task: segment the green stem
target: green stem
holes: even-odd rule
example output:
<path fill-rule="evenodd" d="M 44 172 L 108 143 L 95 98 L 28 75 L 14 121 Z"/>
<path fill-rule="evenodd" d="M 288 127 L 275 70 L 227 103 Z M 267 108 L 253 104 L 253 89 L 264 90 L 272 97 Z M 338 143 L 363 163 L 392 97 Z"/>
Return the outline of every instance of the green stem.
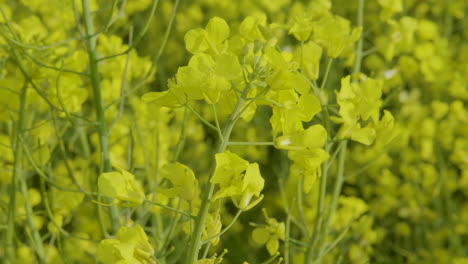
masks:
<path fill-rule="evenodd" d="M 304 263 L 307 264 L 312 262 L 313 252 L 317 241 L 320 235 L 322 228 L 325 204 L 325 199 L 328 176 L 328 170 L 329 166 L 326 162 L 322 166 L 322 175 L 320 178 L 320 185 L 318 197 L 318 204 L 316 212 L 316 216 L 314 229 L 310 238 L 306 249 Z M 325 91 L 325 88 L 329 73 L 333 62 L 333 58 L 330 58 L 327 65 L 326 71 L 323 78 L 322 82 L 320 86 L 320 90 L 322 94 L 325 92 L 327 93 L 327 100 L 324 100 L 323 96 L 319 96 L 322 106 L 330 104 L 330 96 L 331 92 L 330 88 Z M 322 107 L 322 118 L 325 128 L 328 133 L 325 149 L 328 153 L 331 147 L 331 127 L 329 119 L 329 114 L 328 107 Z"/>
<path fill-rule="evenodd" d="M 153 61 L 154 65 L 157 65 L 164 51 L 166 46 L 173 27 L 173 23 L 175 19 L 180 0 L 175 0 L 174 6 L 172 11 L 170 19 L 164 35 L 163 40 L 157 54 L 154 59 Z"/>
<path fill-rule="evenodd" d="M 112 169 L 110 160 L 109 141 L 107 127 L 105 117 L 104 105 L 100 83 L 99 68 L 96 51 L 96 40 L 97 36 L 94 36 L 94 26 L 92 20 L 89 0 L 82 0 L 85 29 L 86 35 L 91 36 L 85 39 L 89 60 L 89 69 L 91 81 L 94 97 L 94 101 L 98 126 L 101 156 L 101 172 L 110 172 Z M 119 226 L 119 214 L 116 205 L 112 206 L 110 211 L 111 225 L 112 232 L 115 233 Z"/>
<path fill-rule="evenodd" d="M 436 147 L 436 156 L 438 160 L 438 167 L 440 178 L 441 192 L 440 199 L 443 206 L 445 212 L 442 213 L 446 219 L 446 221 L 450 235 L 449 238 L 450 247 L 454 253 L 461 256 L 464 252 L 461 240 L 455 229 L 455 222 L 454 218 L 456 210 L 454 210 L 451 197 L 450 191 L 447 187 L 448 172 L 448 167 L 444 157 L 440 143 L 436 141 L 435 143 Z"/>
<path fill-rule="evenodd" d="M 325 241 L 327 237 L 331 220 L 334 213 L 335 212 L 344 181 L 344 171 L 346 154 L 347 146 L 347 140 L 343 140 L 340 144 L 339 149 L 340 147 L 340 152 L 338 162 L 337 176 L 335 180 L 334 191 L 333 189 L 332 199 L 330 203 L 328 213 L 324 222 L 322 234 L 319 234 L 318 246 L 317 255 L 318 257 L 314 263 L 321 263 L 323 255 L 323 251 L 326 245 Z"/>
<path fill-rule="evenodd" d="M 91 152 L 87 136 L 86 135 L 86 130 L 81 127 L 79 127 L 79 136 L 84 155 L 84 156 L 86 160 L 90 160 Z M 106 235 L 106 230 L 104 220 L 102 207 L 100 204 L 96 204 L 96 208 L 97 217 L 102 237 Z M 93 191 L 97 192 L 97 183 L 91 176 L 89 180 L 90 186 L 94 186 Z"/>
<path fill-rule="evenodd" d="M 275 252 L 270 258 L 260 264 L 268 264 L 273 262 L 280 254 L 279 252 Z"/>
<path fill-rule="evenodd" d="M 320 88 L 322 91 L 325 87 L 326 83 L 328 79 L 329 73 L 331 69 L 331 67 L 333 63 L 333 58 L 329 58 L 327 65 L 326 71 L 323 78 Z"/>
<path fill-rule="evenodd" d="M 179 140 L 176 146 L 176 151 L 173 158 L 173 162 L 177 162 L 179 158 L 181 152 L 185 144 L 186 136 L 187 115 L 187 108 L 184 109 L 183 118 L 179 139 Z"/>
<path fill-rule="evenodd" d="M 217 111 L 215 104 L 212 104 L 213 113 L 215 122 L 218 135 L 219 138 L 222 138 L 222 132 L 219 121 Z"/>
<path fill-rule="evenodd" d="M 12 181 L 15 186 L 15 181 L 18 181 L 20 186 L 20 190 L 24 199 L 25 203 L 26 214 L 27 218 L 26 219 L 29 227 L 32 234 L 32 243 L 38 257 L 39 263 L 45 263 L 45 255 L 41 237 L 37 229 L 36 229 L 33 217 L 34 211 L 33 213 L 32 207 L 29 201 L 29 197 L 27 184 L 23 170 L 22 164 L 23 150 L 20 143 L 24 128 L 26 116 L 26 108 L 27 84 L 25 83 L 21 91 L 20 98 L 19 118 L 18 119 L 15 143 L 14 145 L 15 149 L 15 156 L 13 177 Z M 10 202 L 10 209 L 16 210 L 16 206 L 17 205 L 13 204 L 13 209 Z M 16 192 L 16 188 L 12 188 L 12 192 Z M 14 231 L 14 223 L 13 228 L 7 231 Z M 9 245 L 13 246 L 13 243 L 9 243 L 7 239 Z M 16 220 L 10 218 L 12 221 Z M 13 196 L 11 200 L 14 200 Z M 10 226 L 12 224 L 9 222 Z"/>
<path fill-rule="evenodd" d="M 307 237 L 309 236 L 309 232 L 303 206 L 303 180 L 299 180 L 297 186 L 297 199 L 298 209 L 299 215 L 303 224 L 305 228 L 305 236 Z"/>
<path fill-rule="evenodd" d="M 312 262 L 313 254 L 313 250 L 315 246 L 318 237 L 321 232 L 322 225 L 324 212 L 324 208 L 326 188 L 328 175 L 328 170 L 326 167 L 326 163 L 324 163 L 323 168 L 322 176 L 320 178 L 320 187 L 319 191 L 318 204 L 316 212 L 315 223 L 314 230 L 309 241 L 305 254 L 304 264 L 308 264 Z M 328 148 L 327 151 L 328 153 Z"/>
<path fill-rule="evenodd" d="M 97 61 L 101 61 L 106 60 L 117 57 L 123 55 L 128 54 L 131 50 L 135 48 L 142 39 L 146 33 L 148 29 L 152 19 L 154 16 L 157 7 L 159 2 L 159 0 L 154 0 L 151 7 L 150 14 L 145 23 L 142 30 L 139 33 L 136 37 L 134 42 L 124 51 L 119 53 L 97 59 Z M 85 25 L 86 35 L 87 35 L 91 36 L 95 34 L 89 34 L 88 33 L 86 26 L 87 21 L 86 14 L 85 15 Z M 84 5 L 83 7 L 83 11 L 85 12 Z M 87 2 L 90 0 L 82 0 Z M 89 17 L 90 16 L 90 12 L 88 12 Z M 89 3 L 88 5 L 88 11 L 89 9 Z M 94 29 L 93 32 L 94 33 Z"/>
<path fill-rule="evenodd" d="M 215 186 L 210 180 L 213 174 L 212 172 L 208 180 L 206 190 L 197 216 L 193 232 L 190 241 L 189 248 L 186 260 L 186 264 L 194 264 L 198 259 L 199 252 L 202 244 L 201 238 L 205 224 L 214 190 Z M 237 120 L 240 113 L 245 102 L 245 98 L 248 93 L 250 89 L 250 85 L 247 85 L 243 92 L 242 96 L 238 100 L 223 130 L 222 136 L 218 147 L 215 153 L 221 153 L 225 151 L 227 147 L 232 130 Z"/>
<path fill-rule="evenodd" d="M 16 188 L 18 176 L 21 171 L 20 167 L 21 165 L 19 157 L 21 148 L 19 148 L 18 135 L 17 137 L 14 154 L 16 152 L 14 163 L 13 173 L 11 181 L 10 192 L 10 198 L 8 206 L 7 230 L 4 244 L 6 253 L 6 263 L 11 264 L 16 263 L 16 258 L 14 242 L 15 234 L 15 223 L 16 213 L 15 215 L 16 207 Z M 24 107 L 27 87 L 27 83 L 25 83 L 21 91 L 20 96 L 20 100 L 19 117 L 17 125 L 17 135 L 23 130 L 24 122 Z"/>
<path fill-rule="evenodd" d="M 167 251 L 166 248 L 169 244 L 173 234 L 177 226 L 181 226 L 179 225 L 178 225 L 182 214 L 174 213 L 171 218 L 170 221 L 170 226 L 166 236 L 165 235 L 164 241 L 159 249 L 162 254 L 159 256 L 157 257 L 161 257 L 164 262 L 166 262 L 163 256 L 166 252 L 170 251 L 170 247 Z M 179 197 L 177 208 L 180 208 L 180 205 L 182 200 Z"/>
<path fill-rule="evenodd" d="M 451 0 L 445 0 L 445 9 L 444 25 L 444 37 L 448 40 L 450 40 L 453 28 L 453 18 L 450 12 Z"/>
<path fill-rule="evenodd" d="M 147 203 L 161 207 L 167 209 L 185 216 L 191 219 L 195 219 L 195 216 L 194 216 L 190 214 L 180 210 L 176 208 L 171 207 L 166 205 L 149 200 L 145 199 L 144 202 Z"/>
<path fill-rule="evenodd" d="M 199 120 L 211 129 L 217 131 L 217 130 L 216 126 L 213 125 L 199 114 L 196 110 L 187 103 L 185 106 L 196 116 Z"/>
<path fill-rule="evenodd" d="M 274 145 L 274 142 L 234 142 L 230 141 L 232 142 L 228 142 L 228 145 L 232 145 L 249 146 L 270 146 Z"/>
<path fill-rule="evenodd" d="M 356 49 L 356 58 L 355 60 L 353 72 L 355 73 L 359 73 L 361 69 L 361 66 L 363 54 L 363 37 L 361 36 L 358 41 Z M 357 23 L 359 27 L 363 27 L 364 9 L 364 0 L 359 0 L 358 7 L 358 12 Z"/>
<path fill-rule="evenodd" d="M 290 244 L 289 242 L 291 230 L 290 232 L 291 214 L 291 213 L 289 210 L 286 218 L 285 229 L 284 254 L 284 258 L 285 264 L 289 264 L 290 254 Z"/>

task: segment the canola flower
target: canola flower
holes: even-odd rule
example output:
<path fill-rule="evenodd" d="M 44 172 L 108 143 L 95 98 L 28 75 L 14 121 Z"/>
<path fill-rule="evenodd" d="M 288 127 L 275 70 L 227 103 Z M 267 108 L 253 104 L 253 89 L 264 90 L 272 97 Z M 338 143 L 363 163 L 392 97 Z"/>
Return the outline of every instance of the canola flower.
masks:
<path fill-rule="evenodd" d="M 374 1 L 314 0 L 302 1 L 282 0 L 104 1 L 100 0 L 52 1 L 0 0 L 0 217 L 0 259 L 6 263 L 184 263 L 188 264 L 253 263 L 317 264 L 326 263 L 467 263 L 467 245 L 468 132 L 468 88 L 467 3 L 463 0 L 380 0 Z"/>

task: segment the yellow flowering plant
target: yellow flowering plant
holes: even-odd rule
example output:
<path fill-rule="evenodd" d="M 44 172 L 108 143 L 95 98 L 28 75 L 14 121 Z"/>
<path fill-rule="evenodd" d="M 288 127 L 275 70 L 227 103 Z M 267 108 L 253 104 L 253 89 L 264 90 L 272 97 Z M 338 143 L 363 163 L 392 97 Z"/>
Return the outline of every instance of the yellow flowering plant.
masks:
<path fill-rule="evenodd" d="M 463 0 L 374 0 L 257 0 L 165 0 L 73 0 L 0 0 L 0 257 L 3 263 L 201 264 L 258 263 L 296 264 L 357 263 L 466 263 L 468 238 L 468 109 L 468 58 L 467 3 Z"/>

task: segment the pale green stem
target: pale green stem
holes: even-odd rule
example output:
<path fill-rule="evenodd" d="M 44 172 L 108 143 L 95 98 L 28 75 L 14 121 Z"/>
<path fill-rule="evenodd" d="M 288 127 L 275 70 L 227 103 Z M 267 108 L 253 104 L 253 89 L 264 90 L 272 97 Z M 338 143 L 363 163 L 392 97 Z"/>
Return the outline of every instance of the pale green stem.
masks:
<path fill-rule="evenodd" d="M 322 82 L 320 86 L 320 89 L 323 90 L 325 88 L 328 78 L 331 68 L 332 65 L 334 60 L 333 58 L 329 58 L 326 69 L 324 76 L 322 80 Z"/>
<path fill-rule="evenodd" d="M 34 169 L 39 176 L 43 178 L 46 182 L 55 188 L 61 191 L 76 193 L 81 193 L 84 191 L 79 190 L 69 189 L 58 185 L 52 181 L 50 179 L 46 174 L 45 172 L 41 170 L 37 164 L 35 162 L 32 156 L 32 155 L 27 147 L 24 143 L 22 138 L 20 138 L 20 141 L 22 141 L 23 149 L 25 155 L 26 153 L 26 157 L 30 164 Z M 92 195 L 94 193 L 87 193 L 88 195 Z"/>
<path fill-rule="evenodd" d="M 232 142 L 228 142 L 228 145 L 252 146 L 270 146 L 274 145 L 274 142 L 234 142 L 230 141 Z"/>
<path fill-rule="evenodd" d="M 218 117 L 217 110 L 215 104 L 212 104 L 212 106 L 214 117 L 215 122 L 218 135 L 219 138 L 222 138 L 222 133 Z"/>
<path fill-rule="evenodd" d="M 214 130 L 217 131 L 217 128 L 204 118 L 194 109 L 187 103 L 185 106 L 197 117 L 200 121 L 209 127 L 209 128 Z"/>
<path fill-rule="evenodd" d="M 169 210 L 180 214 L 185 216 L 191 219 L 195 219 L 196 217 L 192 215 L 178 209 L 162 204 L 149 200 L 145 199 L 144 202 L 147 203 L 161 207 Z"/>
<path fill-rule="evenodd" d="M 319 205 L 317 213 L 316 227 L 310 243 L 307 248 L 305 262 L 303 263 L 307 264 L 312 263 L 312 259 L 314 254 L 314 249 L 317 243 L 318 249 L 316 256 L 317 258 L 313 263 L 320 263 L 322 258 L 322 252 L 324 249 L 325 240 L 328 233 L 328 228 L 335 209 L 337 200 L 341 192 L 341 188 L 344 180 L 343 175 L 343 171 L 345 155 L 347 144 L 347 140 L 341 142 L 339 146 L 340 152 L 337 177 L 335 180 L 335 186 L 331 204 L 327 217 L 324 222 L 324 203 L 326 188 L 326 182 L 328 174 L 329 164 L 325 163 L 324 168 L 323 175 L 321 179 L 321 184 L 319 196 Z M 362 35 L 358 43 L 356 51 L 356 59 L 354 67 L 354 73 L 360 72 L 362 58 L 363 38 Z M 363 27 L 364 0 L 359 0 L 358 13 L 358 26 Z M 328 108 L 323 108 L 327 111 L 322 111 L 324 115 L 324 119 L 327 131 L 331 134 L 328 118 Z M 323 89 L 327 79 L 331 63 L 330 60 L 321 87 Z"/>
<path fill-rule="evenodd" d="M 180 217 L 181 219 L 181 214 L 175 212 L 172 216 L 170 220 L 170 226 L 166 236 L 165 235 L 164 241 L 159 249 L 159 253 L 158 257 L 162 259 L 164 263 L 166 262 L 164 257 L 160 257 L 164 255 L 165 255 L 166 252 L 170 251 L 170 247 L 167 251 L 166 248 L 169 244 L 173 234 L 177 226 L 181 226 L 179 224 Z M 180 208 L 181 201 L 180 197 L 178 201 L 177 209 Z"/>
<path fill-rule="evenodd" d="M 451 0 L 445 0 L 445 9 L 444 26 L 444 37 L 449 41 L 452 34 L 453 26 L 453 17 L 450 11 L 450 9 L 452 2 Z"/>
<path fill-rule="evenodd" d="M 97 57 L 96 56 L 96 61 L 108 60 L 109 59 L 124 55 L 128 53 L 137 46 L 137 45 L 142 39 L 148 29 L 152 19 L 154 16 L 157 7 L 159 2 L 159 0 L 154 0 L 151 7 L 150 14 L 145 23 L 142 30 L 139 33 L 136 37 L 135 40 L 125 51 L 105 57 L 97 59 Z M 89 34 L 86 27 L 86 23 L 87 18 L 85 13 L 85 25 L 86 35 L 92 36 L 93 34 Z M 82 0 L 85 1 L 90 1 L 88 0 Z M 88 4 L 88 8 L 89 10 L 89 6 Z M 85 10 L 84 7 L 83 10 Z M 93 32 L 94 33 L 94 29 Z"/>
<path fill-rule="evenodd" d="M 270 258 L 260 264 L 268 264 L 273 262 L 280 254 L 279 252 L 275 252 Z"/>
<path fill-rule="evenodd" d="M 17 126 L 16 137 L 14 146 L 15 150 L 14 172 L 12 182 L 18 181 L 20 186 L 19 187 L 24 199 L 26 212 L 26 219 L 29 227 L 32 234 L 32 246 L 36 252 L 38 259 L 39 263 L 45 263 L 46 261 L 44 250 L 41 237 L 38 230 L 36 228 L 33 217 L 34 213 L 31 205 L 29 201 L 28 187 L 22 165 L 23 149 L 20 143 L 20 139 L 22 136 L 25 123 L 26 115 L 26 108 L 27 84 L 25 83 L 21 92 L 20 97 L 20 101 L 19 116 Z M 13 210 L 16 210 L 16 205 L 14 205 Z M 12 230 L 14 231 L 14 225 Z M 15 192 L 17 191 L 13 189 Z"/>
<path fill-rule="evenodd" d="M 320 184 L 318 198 L 318 203 L 316 213 L 315 224 L 314 229 L 308 243 L 305 254 L 304 263 L 308 264 L 312 262 L 313 252 L 316 243 L 320 235 L 324 218 L 325 199 L 328 176 L 328 170 L 327 163 L 322 164 L 322 174 L 320 178 Z M 322 107 L 323 122 L 327 132 L 327 142 L 325 146 L 325 151 L 329 152 L 331 146 L 329 142 L 331 135 L 331 128 L 329 120 L 329 114 L 328 107 Z M 321 93 L 323 94 L 330 70 L 334 60 L 330 57 L 320 88 Z M 319 96 L 322 105 L 329 105 L 329 94 L 326 101 L 322 96 Z"/>
<path fill-rule="evenodd" d="M 343 140 L 340 144 L 339 149 L 340 147 L 340 152 L 338 160 L 338 164 L 337 175 L 334 186 L 332 197 L 324 224 L 322 234 L 319 234 L 318 247 L 317 254 L 318 258 L 313 263 L 321 263 L 323 255 L 323 250 L 325 249 L 326 241 L 333 215 L 336 209 L 338 201 L 342 188 L 344 181 L 344 171 L 346 154 L 347 146 L 347 140 Z"/>
<path fill-rule="evenodd" d="M 302 179 L 298 181 L 297 188 L 297 200 L 299 215 L 303 224 L 305 228 L 305 234 L 304 234 L 307 238 L 309 235 L 309 230 L 307 225 L 307 221 L 305 215 L 303 205 L 303 179 Z"/>
<path fill-rule="evenodd" d="M 324 208 L 326 188 L 328 175 L 328 171 L 325 164 L 322 166 L 323 170 L 322 174 L 320 178 L 320 185 L 317 210 L 316 211 L 315 223 L 314 230 L 308 243 L 305 255 L 304 264 L 308 264 L 312 263 L 313 254 L 313 250 L 321 232 L 322 225 L 324 213 Z M 325 150 L 328 152 L 328 145 Z"/>
<path fill-rule="evenodd" d="M 291 213 L 289 210 L 286 218 L 285 229 L 284 254 L 284 258 L 285 264 L 289 264 L 290 254 L 290 242 L 289 242 L 291 230 L 290 232 L 291 214 Z"/>
<path fill-rule="evenodd" d="M 171 16 L 162 41 L 161 46 L 154 60 L 154 63 L 156 66 L 163 53 L 167 44 L 167 42 L 171 33 L 179 4 L 180 0 L 175 0 L 174 6 L 172 11 Z"/>
<path fill-rule="evenodd" d="M 355 73 L 359 73 L 361 69 L 362 58 L 363 56 L 363 37 L 361 36 L 358 41 L 356 49 L 356 55 L 354 67 L 353 72 Z M 359 0 L 357 23 L 359 27 L 363 27 L 364 11 L 364 0 Z"/>
<path fill-rule="evenodd" d="M 201 239 L 212 198 L 215 186 L 210 180 L 213 174 L 212 172 L 208 180 L 206 189 L 196 220 L 193 232 L 191 236 L 188 252 L 186 260 L 186 264 L 194 264 L 198 259 L 198 255 L 202 244 Z M 238 100 L 223 130 L 222 136 L 219 140 L 219 145 L 215 153 L 221 153 L 225 151 L 227 147 L 232 130 L 237 120 L 240 113 L 245 102 L 245 98 L 248 93 L 250 89 L 250 85 L 248 85 L 244 90 L 243 94 Z"/>
<path fill-rule="evenodd" d="M 329 243 L 328 247 L 326 248 L 322 254 L 322 256 L 324 256 L 330 252 L 332 250 L 342 241 L 349 230 L 350 229 L 348 226 L 347 228 L 340 233 L 340 234 L 333 242 Z"/>
<path fill-rule="evenodd" d="M 94 241 L 91 239 L 87 238 L 73 235 L 63 229 L 61 225 L 55 221 L 53 213 L 49 203 L 47 191 L 45 188 L 45 180 L 42 178 L 40 178 L 40 191 L 42 198 L 44 206 L 46 210 L 47 215 L 49 219 L 56 228 L 61 233 L 66 237 L 71 237 L 87 241 Z M 22 141 L 23 145 L 25 144 Z"/>
<path fill-rule="evenodd" d="M 210 243 L 206 245 L 203 253 L 202 258 L 206 258 L 208 254 L 210 247 L 211 247 L 211 243 Z"/>
<path fill-rule="evenodd" d="M 86 35 L 93 36 L 85 39 L 89 60 L 89 69 L 92 88 L 94 96 L 94 103 L 96 112 L 96 116 L 98 124 L 98 128 L 101 156 L 101 168 L 102 172 L 108 172 L 112 171 L 109 148 L 109 141 L 107 127 L 105 117 L 104 104 L 102 96 L 102 91 L 100 85 L 99 65 L 98 65 L 96 49 L 96 36 L 94 36 L 94 26 L 92 20 L 89 0 L 82 0 L 85 29 Z M 119 213 L 117 207 L 113 204 L 110 211 L 111 225 L 112 233 L 115 233 L 119 226 Z"/>
<path fill-rule="evenodd" d="M 183 118 L 179 139 L 179 140 L 176 146 L 176 151 L 173 158 L 173 162 L 177 162 L 179 158 L 181 152 L 185 144 L 186 136 L 187 115 L 187 108 L 184 109 Z"/>
<path fill-rule="evenodd" d="M 6 264 L 12 264 L 16 263 L 16 258 L 14 240 L 16 232 L 15 233 L 16 203 L 16 192 L 18 175 L 22 172 L 20 168 L 21 164 L 19 157 L 20 151 L 19 147 L 18 140 L 16 140 L 15 147 L 15 158 L 14 163 L 13 174 L 11 179 L 10 194 L 9 193 L 10 198 L 8 206 L 7 230 L 4 244 L 5 248 L 6 258 Z M 24 118 L 24 108 L 26 96 L 27 87 L 27 83 L 25 83 L 21 91 L 20 95 L 20 99 L 19 118 L 17 124 L 17 134 L 23 130 Z"/>

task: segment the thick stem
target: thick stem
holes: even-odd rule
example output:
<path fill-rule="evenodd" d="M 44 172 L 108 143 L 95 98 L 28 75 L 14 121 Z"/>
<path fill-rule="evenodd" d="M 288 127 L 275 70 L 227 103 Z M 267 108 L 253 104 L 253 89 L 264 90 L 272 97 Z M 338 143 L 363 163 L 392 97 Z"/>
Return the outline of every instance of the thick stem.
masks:
<path fill-rule="evenodd" d="M 112 169 L 110 160 L 109 143 L 107 127 L 105 117 L 104 105 L 100 83 L 99 68 L 96 50 L 96 37 L 94 30 L 94 26 L 92 21 L 89 0 L 82 0 L 82 5 L 83 9 L 85 32 L 88 37 L 85 39 L 89 60 L 89 71 L 91 82 L 94 98 L 94 102 L 98 127 L 98 131 L 100 144 L 101 158 L 101 172 L 110 172 Z M 119 216 L 117 207 L 115 205 L 111 207 L 110 213 L 113 234 L 119 228 Z"/>
<path fill-rule="evenodd" d="M 326 218 L 324 218 L 324 205 L 329 165 L 325 163 L 323 167 L 323 174 L 321 178 L 318 204 L 315 228 L 305 253 L 305 264 L 312 263 L 314 255 L 314 250 L 317 244 L 318 248 L 316 253 L 317 259 L 313 262 L 317 263 L 321 263 L 322 253 L 324 249 L 324 240 L 328 234 L 329 222 L 330 221 L 335 209 L 337 200 L 339 196 L 344 179 L 343 174 L 344 161 L 347 144 L 347 139 L 339 145 L 340 156 L 338 162 L 338 172 L 331 204 Z M 360 73 L 363 54 L 363 36 L 361 35 L 356 48 L 356 58 L 353 70 L 353 73 Z M 357 13 L 357 22 L 358 26 L 363 27 L 364 9 L 364 0 L 359 0 L 359 4 Z M 322 112 L 326 129 L 330 136 L 331 131 L 330 129 L 328 108 L 325 106 Z M 330 68 L 331 62 L 330 60 L 321 86 L 322 93 L 326 82 Z M 328 152 L 330 145 L 326 146 Z M 329 105 L 330 101 L 327 102 Z"/>
<path fill-rule="evenodd" d="M 194 264 L 198 259 L 199 252 L 201 248 L 202 244 L 201 238 L 203 230 L 205 226 L 205 222 L 208 214 L 211 201 L 215 186 L 214 184 L 210 182 L 214 170 L 213 169 L 211 173 L 207 183 L 206 192 L 204 192 L 204 196 L 201 204 L 199 212 L 196 219 L 195 225 L 190 241 L 188 254 L 187 255 L 186 264 Z M 236 105 L 228 120 L 228 121 L 223 130 L 222 136 L 218 147 L 215 153 L 221 153 L 225 151 L 228 144 L 231 133 L 240 113 L 245 102 L 245 97 L 247 94 L 250 86 L 248 85 L 244 91 L 242 96 L 238 100 Z"/>
<path fill-rule="evenodd" d="M 336 209 L 338 201 L 342 188 L 344 180 L 344 171 L 346 154 L 347 144 L 347 140 L 343 140 L 340 144 L 339 149 L 340 147 L 340 152 L 338 160 L 337 176 L 335 180 L 335 183 L 332 196 L 332 200 L 329 207 L 328 213 L 324 222 L 322 234 L 319 234 L 317 257 L 316 261 L 313 263 L 321 263 L 322 257 L 324 254 L 321 253 L 325 250 L 325 245 L 326 245 L 325 241 L 328 234 L 330 224 L 333 215 Z"/>
<path fill-rule="evenodd" d="M 319 191 L 318 204 L 316 214 L 315 225 L 314 230 L 311 237 L 306 250 L 304 262 L 306 264 L 312 263 L 313 254 L 313 250 L 315 246 L 317 239 L 321 232 L 322 225 L 324 213 L 325 196 L 328 174 L 328 170 L 324 162 L 322 175 L 320 178 L 320 187 Z M 327 151 L 328 153 L 328 148 Z"/>
<path fill-rule="evenodd" d="M 5 243 L 4 245 L 6 250 L 6 263 L 11 264 L 16 263 L 16 258 L 14 242 L 15 235 L 16 201 L 16 192 L 18 175 L 22 172 L 20 167 L 21 163 L 19 158 L 21 150 L 17 137 L 15 145 L 15 156 L 13 173 L 11 181 L 10 192 L 10 197 L 8 209 L 7 230 L 6 232 Z M 23 88 L 20 95 L 20 101 L 19 116 L 17 126 L 17 136 L 20 135 L 24 125 L 24 108 L 25 100 L 26 96 L 27 84 L 24 84 Z"/>
<path fill-rule="evenodd" d="M 29 201 L 28 187 L 23 170 L 22 164 L 23 150 L 20 143 L 21 137 L 22 137 L 26 118 L 26 109 L 27 83 L 25 82 L 20 94 L 20 98 L 19 115 L 17 124 L 16 135 L 14 146 L 15 150 L 13 178 L 12 179 L 12 194 L 9 206 L 10 212 L 8 221 L 7 239 L 7 243 L 9 247 L 7 250 L 8 255 L 7 260 L 11 260 L 15 261 L 13 256 L 9 254 L 14 253 L 13 242 L 14 234 L 9 233 L 14 231 L 14 227 L 16 204 L 15 198 L 16 192 L 16 183 L 19 183 L 20 191 L 23 197 L 25 204 L 24 204 L 26 211 L 26 220 L 32 236 L 32 246 L 36 252 L 39 263 L 45 263 L 45 255 L 41 237 L 35 226 L 33 215 L 34 213 L 31 205 Z"/>
<path fill-rule="evenodd" d="M 361 66 L 363 54 L 363 37 L 362 34 L 358 41 L 356 49 L 356 58 L 355 60 L 353 72 L 355 73 L 359 73 L 361 69 Z M 357 23 L 359 27 L 363 27 L 364 9 L 364 0 L 359 0 Z"/>
<path fill-rule="evenodd" d="M 318 197 L 318 207 L 317 205 L 315 224 L 313 232 L 309 240 L 308 245 L 306 249 L 304 263 L 306 264 L 311 263 L 315 247 L 317 240 L 320 235 L 324 218 L 325 199 L 328 176 L 328 167 L 326 162 L 322 166 L 322 175 L 320 178 L 320 185 Z M 327 132 L 327 142 L 325 146 L 325 151 L 329 152 L 331 147 L 331 143 L 329 143 L 331 136 L 331 127 L 329 119 L 329 114 L 328 107 L 322 107 L 323 123 Z M 330 59 L 322 82 L 320 91 L 323 93 L 325 89 L 325 86 L 327 78 L 332 65 L 333 59 Z M 322 106 L 325 104 L 329 104 L 330 96 L 328 95 L 332 93 L 327 90 L 328 92 L 327 100 L 321 99 Z"/>

